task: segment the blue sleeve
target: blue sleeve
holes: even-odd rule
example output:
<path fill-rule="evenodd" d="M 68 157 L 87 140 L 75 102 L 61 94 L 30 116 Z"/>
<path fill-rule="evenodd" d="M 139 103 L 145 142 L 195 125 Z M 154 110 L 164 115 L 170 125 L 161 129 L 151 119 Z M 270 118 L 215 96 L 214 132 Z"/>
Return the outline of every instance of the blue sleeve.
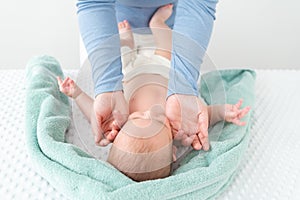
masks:
<path fill-rule="evenodd" d="M 78 10 L 77 14 L 78 14 L 79 27 L 83 41 L 85 45 L 92 67 L 92 75 L 94 83 L 94 89 L 95 95 L 106 92 L 122 90 L 122 81 L 123 77 L 122 72 L 122 68 L 120 55 L 120 41 L 119 37 L 115 9 L 115 0 L 78 0 L 77 4 Z"/>
<path fill-rule="evenodd" d="M 215 11 L 218 0 L 179 0 L 178 2 L 173 30 L 172 43 L 173 44 L 172 51 L 170 77 L 168 89 L 168 96 L 175 94 L 181 94 L 199 96 L 197 83 L 200 73 L 200 67 L 211 36 L 213 25 L 215 18 Z"/>

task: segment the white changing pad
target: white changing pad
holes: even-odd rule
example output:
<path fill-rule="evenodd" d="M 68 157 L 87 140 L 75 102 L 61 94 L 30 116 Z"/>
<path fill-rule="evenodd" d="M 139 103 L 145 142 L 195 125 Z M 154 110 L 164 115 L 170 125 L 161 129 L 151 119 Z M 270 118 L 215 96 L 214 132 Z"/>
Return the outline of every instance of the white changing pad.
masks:
<path fill-rule="evenodd" d="M 247 154 L 240 167 L 240 170 L 231 185 L 218 199 L 250 199 L 299 199 L 300 193 L 300 161 L 299 157 L 300 151 L 300 122 L 299 118 L 300 106 L 300 94 L 299 90 L 300 80 L 300 71 L 284 70 L 257 70 L 256 95 L 256 102 L 253 114 L 253 124 L 251 128 L 251 138 Z M 27 155 L 24 130 L 25 88 L 25 75 L 24 70 L 0 70 L 0 87 L 1 91 L 0 110 L 0 199 L 67 199 L 57 191 L 44 179 L 37 174 L 32 167 L 29 159 Z M 71 141 L 75 133 L 74 123 L 72 124 L 67 134 L 69 141 L 78 145 L 76 140 Z M 71 77 L 76 77 L 76 71 L 68 71 Z"/>

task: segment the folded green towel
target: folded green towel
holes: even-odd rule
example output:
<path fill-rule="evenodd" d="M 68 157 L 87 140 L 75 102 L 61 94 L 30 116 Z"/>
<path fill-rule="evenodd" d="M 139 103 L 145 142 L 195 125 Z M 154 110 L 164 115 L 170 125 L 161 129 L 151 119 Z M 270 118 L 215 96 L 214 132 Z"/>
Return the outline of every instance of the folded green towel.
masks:
<path fill-rule="evenodd" d="M 210 152 L 193 151 L 185 158 L 182 165 L 174 174 L 167 178 L 141 182 L 134 182 L 107 163 L 93 158 L 75 146 L 64 141 L 64 135 L 70 123 L 70 113 L 71 109 L 66 96 L 59 92 L 56 76 L 64 77 L 59 64 L 54 58 L 47 56 L 41 56 L 32 59 L 27 65 L 26 78 L 26 134 L 28 153 L 34 166 L 39 174 L 49 181 L 51 185 L 71 199 L 174 199 L 212 199 L 218 195 L 227 188 L 237 171 L 240 162 L 247 148 L 248 143 L 251 111 L 245 118 L 247 125 L 242 127 L 226 123 L 222 130 L 222 134 L 217 134 L 214 128 L 220 126 L 221 122 L 210 130 L 211 148 Z M 236 103 L 240 98 L 244 98 L 244 105 L 254 106 L 254 90 L 255 72 L 248 70 L 225 70 L 212 72 L 203 75 L 201 81 L 201 94 L 207 103 L 224 103 L 221 94 L 219 100 L 211 97 L 218 97 L 222 88 L 225 89 L 226 103 Z"/>

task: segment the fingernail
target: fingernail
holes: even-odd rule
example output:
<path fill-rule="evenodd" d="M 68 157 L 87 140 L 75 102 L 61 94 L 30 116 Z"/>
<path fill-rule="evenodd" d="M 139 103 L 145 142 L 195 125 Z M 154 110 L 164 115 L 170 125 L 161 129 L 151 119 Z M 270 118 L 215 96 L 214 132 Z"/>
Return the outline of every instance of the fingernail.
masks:
<path fill-rule="evenodd" d="M 101 140 L 99 144 L 101 146 L 105 146 L 105 144 L 104 140 Z"/>
<path fill-rule="evenodd" d="M 200 144 L 196 144 L 194 147 L 195 150 L 200 150 L 202 146 Z"/>
<path fill-rule="evenodd" d="M 102 139 L 100 142 L 100 145 L 103 146 L 107 146 L 110 142 L 110 141 L 106 139 Z"/>
<path fill-rule="evenodd" d="M 206 144 L 203 149 L 206 151 L 210 150 L 209 149 L 209 144 Z"/>

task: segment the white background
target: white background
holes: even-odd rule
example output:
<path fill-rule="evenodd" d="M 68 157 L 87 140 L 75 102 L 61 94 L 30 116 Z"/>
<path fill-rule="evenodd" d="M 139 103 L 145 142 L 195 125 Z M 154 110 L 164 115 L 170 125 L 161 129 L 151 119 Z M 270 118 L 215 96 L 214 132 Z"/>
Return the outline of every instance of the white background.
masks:
<path fill-rule="evenodd" d="M 233 68 L 240 67 L 263 68 L 295 68 L 300 69 L 300 0 L 220 0 L 217 9 L 217 18 L 208 51 L 208 55 L 218 68 Z M 0 9 L 0 69 L 17 68 L 24 68 L 28 59 L 35 55 L 47 54 L 56 57 L 65 69 L 79 67 L 79 33 L 76 12 L 76 0 L 28 0 L 24 1 L 10 0 L 1 0 Z"/>
<path fill-rule="evenodd" d="M 76 11 L 76 0 L 0 0 L 0 69 L 7 68 L 25 68 L 27 62 L 32 56 L 44 54 L 53 56 L 58 59 L 61 64 L 64 68 L 74 68 L 79 67 L 79 34 Z"/>

